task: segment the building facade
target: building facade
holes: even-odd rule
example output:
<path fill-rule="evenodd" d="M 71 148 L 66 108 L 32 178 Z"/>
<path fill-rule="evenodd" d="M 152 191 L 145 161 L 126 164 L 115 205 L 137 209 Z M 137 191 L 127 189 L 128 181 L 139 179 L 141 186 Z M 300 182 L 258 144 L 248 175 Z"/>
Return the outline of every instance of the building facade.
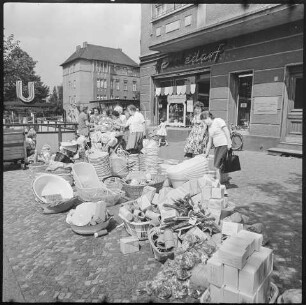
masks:
<path fill-rule="evenodd" d="M 117 100 L 133 102 L 139 100 L 140 76 L 139 65 L 126 55 L 121 49 L 117 49 L 94 45 L 84 42 L 82 47 L 77 45 L 75 52 L 61 65 L 63 69 L 63 106 L 68 116 L 71 115 L 75 121 L 76 114 L 71 114 L 77 112 L 76 106 L 81 105 L 86 105 L 92 108 L 105 103 L 113 105 L 117 104 Z"/>
<path fill-rule="evenodd" d="M 245 6 L 241 4 L 142 4 L 141 29 L 140 86 L 140 102 L 156 125 L 162 117 L 166 118 L 170 127 L 170 132 L 174 137 L 176 132 L 184 136 L 188 134 L 194 103 L 199 100 L 217 117 L 221 117 L 229 124 L 240 126 L 246 142 L 262 149 L 281 145 L 301 149 L 302 139 L 303 41 L 303 27 L 304 9 L 302 4 L 250 4 Z"/>

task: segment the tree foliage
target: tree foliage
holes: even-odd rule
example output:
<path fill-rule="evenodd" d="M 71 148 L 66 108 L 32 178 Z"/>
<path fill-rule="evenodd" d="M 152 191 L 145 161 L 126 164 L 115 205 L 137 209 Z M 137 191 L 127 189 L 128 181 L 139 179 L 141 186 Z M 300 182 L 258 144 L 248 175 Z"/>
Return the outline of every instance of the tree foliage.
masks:
<path fill-rule="evenodd" d="M 27 82 L 35 82 L 34 86 L 35 88 L 35 95 L 34 102 L 41 101 L 47 97 L 49 93 L 49 89 L 41 80 L 40 76 L 36 75 L 35 68 L 37 61 L 34 61 L 32 57 L 26 52 L 21 49 L 19 45 L 19 41 L 14 41 L 14 36 L 12 33 L 9 37 L 4 37 L 3 51 L 4 77 L 4 101 L 12 101 L 17 99 L 16 92 L 16 81 L 20 79 L 23 83 L 23 94 L 26 98 L 28 94 Z"/>

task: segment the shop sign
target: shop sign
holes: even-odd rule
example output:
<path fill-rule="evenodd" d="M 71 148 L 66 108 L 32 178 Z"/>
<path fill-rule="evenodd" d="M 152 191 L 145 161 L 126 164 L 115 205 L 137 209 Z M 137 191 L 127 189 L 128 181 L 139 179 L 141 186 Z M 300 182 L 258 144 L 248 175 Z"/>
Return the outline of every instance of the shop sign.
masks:
<path fill-rule="evenodd" d="M 278 101 L 278 97 L 258 97 L 254 98 L 254 114 L 277 114 Z"/>
<path fill-rule="evenodd" d="M 159 73 L 169 68 L 174 67 L 183 67 L 191 65 L 202 64 L 205 62 L 218 62 L 220 56 L 224 51 L 225 43 L 222 43 L 217 46 L 215 50 L 209 51 L 202 48 L 198 48 L 194 49 L 170 54 L 166 57 L 158 60 L 156 64 L 156 72 Z"/>

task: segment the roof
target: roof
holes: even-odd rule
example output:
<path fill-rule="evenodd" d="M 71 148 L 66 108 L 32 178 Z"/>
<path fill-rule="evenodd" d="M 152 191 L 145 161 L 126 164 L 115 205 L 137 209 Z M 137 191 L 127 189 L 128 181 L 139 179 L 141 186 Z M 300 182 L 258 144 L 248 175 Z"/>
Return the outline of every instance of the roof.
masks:
<path fill-rule="evenodd" d="M 113 48 L 100 46 L 89 44 L 87 46 L 75 51 L 65 62 L 59 66 L 63 66 L 66 64 L 78 59 L 97 60 L 103 61 L 130 66 L 139 67 L 139 65 L 124 53 L 123 53 L 121 49 L 117 49 Z"/>

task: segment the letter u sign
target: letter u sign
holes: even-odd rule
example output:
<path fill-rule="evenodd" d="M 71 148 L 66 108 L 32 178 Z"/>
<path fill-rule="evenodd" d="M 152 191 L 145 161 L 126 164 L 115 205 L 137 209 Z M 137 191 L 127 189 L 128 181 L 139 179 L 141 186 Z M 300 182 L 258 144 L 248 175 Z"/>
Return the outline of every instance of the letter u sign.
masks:
<path fill-rule="evenodd" d="M 27 103 L 31 102 L 34 98 L 35 97 L 34 88 L 34 82 L 28 82 L 28 88 L 29 96 L 27 98 L 23 96 L 22 87 L 22 81 L 17 81 L 16 84 L 16 93 L 18 98 L 22 100 L 22 101 Z"/>

